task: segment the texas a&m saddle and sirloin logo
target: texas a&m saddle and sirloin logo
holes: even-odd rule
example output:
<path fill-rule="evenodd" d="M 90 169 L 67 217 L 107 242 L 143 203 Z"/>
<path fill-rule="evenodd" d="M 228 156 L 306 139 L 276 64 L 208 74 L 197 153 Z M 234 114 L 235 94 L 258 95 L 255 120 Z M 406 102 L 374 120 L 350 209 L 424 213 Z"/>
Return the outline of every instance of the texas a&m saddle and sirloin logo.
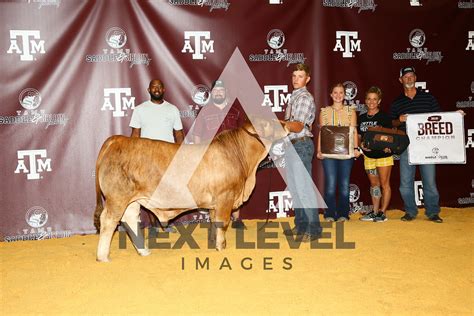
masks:
<path fill-rule="evenodd" d="M 56 238 L 62 238 L 69 237 L 72 235 L 71 231 L 53 231 L 52 227 L 46 225 L 50 217 L 46 209 L 41 206 L 36 205 L 32 207 L 27 210 L 24 216 L 25 221 L 28 226 L 25 225 L 20 234 L 7 236 L 3 237 L 5 242 L 9 242 L 29 240 L 40 240 Z"/>
<path fill-rule="evenodd" d="M 322 4 L 324 8 L 325 7 L 330 7 L 345 8 L 349 9 L 358 8 L 358 14 L 362 11 L 370 10 L 374 12 L 377 6 L 377 5 L 374 0 L 323 0 Z"/>
<path fill-rule="evenodd" d="M 287 51 L 289 50 L 283 47 L 286 39 L 285 35 L 283 31 L 279 29 L 271 29 L 267 35 L 267 45 L 270 47 L 263 50 L 263 54 L 249 54 L 249 62 L 280 62 L 284 61 L 287 62 L 287 68 L 292 64 L 304 63 L 306 59 L 304 56 L 304 53 L 292 53 Z"/>
<path fill-rule="evenodd" d="M 220 9 L 227 11 L 228 10 L 230 6 L 230 2 L 227 0 L 168 0 L 168 3 L 173 6 L 194 6 L 203 7 L 201 8 L 207 7 L 209 8 L 209 12 Z"/>
<path fill-rule="evenodd" d="M 126 32 L 119 27 L 110 27 L 105 34 L 105 41 L 110 48 L 103 48 L 101 54 L 89 54 L 85 56 L 86 63 L 129 63 L 129 68 L 131 68 L 135 65 L 144 65 L 149 66 L 151 59 L 147 53 L 132 52 L 130 49 L 125 47 L 128 39 Z"/>
<path fill-rule="evenodd" d="M 409 35 L 408 40 L 412 47 L 407 48 L 405 52 L 397 52 L 393 53 L 393 60 L 426 60 L 426 65 L 434 61 L 441 62 L 443 57 L 441 51 L 429 51 L 427 47 L 424 47 L 427 37 L 425 33 L 422 29 L 416 29 L 412 30 Z"/>
<path fill-rule="evenodd" d="M 180 118 L 195 118 L 198 114 L 201 109 L 209 103 L 211 96 L 210 88 L 203 84 L 197 84 L 192 87 L 190 95 L 190 101 L 188 105 L 188 109 L 184 110 L 180 110 Z"/>
<path fill-rule="evenodd" d="M 69 119 L 64 113 L 54 114 L 50 113 L 46 113 L 46 110 L 40 107 L 43 100 L 41 93 L 35 88 L 24 88 L 19 94 L 18 101 L 22 108 L 20 108 L 16 111 L 16 115 L 4 116 L 0 116 L 0 125 L 32 124 L 46 123 L 46 128 L 52 125 L 66 125 Z"/>

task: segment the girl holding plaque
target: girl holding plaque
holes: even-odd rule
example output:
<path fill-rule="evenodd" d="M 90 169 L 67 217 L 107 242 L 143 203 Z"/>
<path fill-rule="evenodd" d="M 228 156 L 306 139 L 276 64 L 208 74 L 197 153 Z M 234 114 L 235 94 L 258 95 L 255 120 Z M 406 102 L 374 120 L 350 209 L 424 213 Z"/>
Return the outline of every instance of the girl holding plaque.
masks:
<path fill-rule="evenodd" d="M 357 124 L 357 117 L 354 109 L 350 106 L 344 105 L 345 89 L 342 83 L 337 83 L 331 89 L 330 95 L 333 101 L 332 105 L 322 108 L 319 118 L 320 130 L 318 142 L 317 158 L 322 160 L 325 178 L 325 187 L 324 198 L 328 207 L 325 212 L 324 217 L 327 222 L 337 221 L 341 222 L 349 220 L 350 202 L 349 198 L 350 188 L 350 176 L 354 157 L 359 157 L 361 153 L 358 148 L 358 137 L 356 128 Z"/>

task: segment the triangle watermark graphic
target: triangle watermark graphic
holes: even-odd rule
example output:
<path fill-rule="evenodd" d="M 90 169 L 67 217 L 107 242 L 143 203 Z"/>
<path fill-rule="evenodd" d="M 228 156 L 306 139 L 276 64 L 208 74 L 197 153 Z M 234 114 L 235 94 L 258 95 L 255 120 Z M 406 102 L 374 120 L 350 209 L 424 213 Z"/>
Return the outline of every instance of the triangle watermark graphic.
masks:
<path fill-rule="evenodd" d="M 177 209 L 193 209 L 198 207 L 187 185 L 182 184 L 189 184 L 190 180 L 207 150 L 209 143 L 205 143 L 198 145 L 190 145 L 183 142 L 168 167 L 156 189 L 150 198 L 152 206 L 158 208 L 170 208 L 160 201 L 168 201 L 170 195 L 180 191 L 179 203 L 172 206 Z M 252 72 L 238 48 L 236 48 L 218 79 L 225 82 L 226 93 L 229 104 L 233 105 L 235 98 L 239 100 L 242 108 L 252 124 L 256 126 L 255 122 L 257 118 L 270 121 L 278 119 L 269 106 L 261 106 L 264 94 Z M 295 168 L 301 183 L 305 183 L 306 187 L 295 188 L 288 184 L 285 170 L 277 165 L 277 169 L 284 180 L 293 198 L 293 208 L 327 208 L 326 204 L 310 175 L 305 168 L 292 143 L 286 139 L 285 156 L 294 160 Z M 226 107 L 216 124 L 221 125 L 230 107 Z M 270 145 L 265 145 L 272 159 L 277 159 L 270 149 Z M 202 111 L 196 116 L 196 120 L 203 120 Z M 283 133 L 283 128 L 277 123 L 279 129 L 278 133 Z M 186 141 L 190 141 L 191 133 L 187 134 Z M 261 134 L 257 131 L 259 137 L 263 138 Z M 300 199 L 298 195 L 307 197 Z"/>

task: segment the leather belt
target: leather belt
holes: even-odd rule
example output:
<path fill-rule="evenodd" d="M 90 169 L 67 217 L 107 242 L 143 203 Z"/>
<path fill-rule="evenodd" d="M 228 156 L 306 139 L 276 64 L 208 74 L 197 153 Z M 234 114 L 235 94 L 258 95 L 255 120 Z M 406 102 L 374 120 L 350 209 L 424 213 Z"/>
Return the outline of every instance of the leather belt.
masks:
<path fill-rule="evenodd" d="M 311 137 L 307 136 L 302 137 L 293 139 L 291 139 L 291 143 L 294 144 L 296 144 L 298 142 L 307 140 L 311 140 Z"/>

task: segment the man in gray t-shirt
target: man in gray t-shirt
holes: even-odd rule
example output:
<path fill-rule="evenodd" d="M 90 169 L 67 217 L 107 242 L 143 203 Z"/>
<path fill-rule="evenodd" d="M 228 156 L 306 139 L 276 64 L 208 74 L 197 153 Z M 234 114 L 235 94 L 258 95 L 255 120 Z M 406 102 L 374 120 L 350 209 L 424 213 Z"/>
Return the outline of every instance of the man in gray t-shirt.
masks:
<path fill-rule="evenodd" d="M 132 128 L 131 137 L 139 137 L 165 141 L 180 144 L 184 138 L 183 129 L 180 117 L 179 110 L 173 105 L 163 99 L 165 90 L 163 83 L 159 79 L 155 79 L 150 82 L 148 89 L 150 96 L 150 100 L 144 102 L 136 107 L 133 112 L 129 126 Z"/>

